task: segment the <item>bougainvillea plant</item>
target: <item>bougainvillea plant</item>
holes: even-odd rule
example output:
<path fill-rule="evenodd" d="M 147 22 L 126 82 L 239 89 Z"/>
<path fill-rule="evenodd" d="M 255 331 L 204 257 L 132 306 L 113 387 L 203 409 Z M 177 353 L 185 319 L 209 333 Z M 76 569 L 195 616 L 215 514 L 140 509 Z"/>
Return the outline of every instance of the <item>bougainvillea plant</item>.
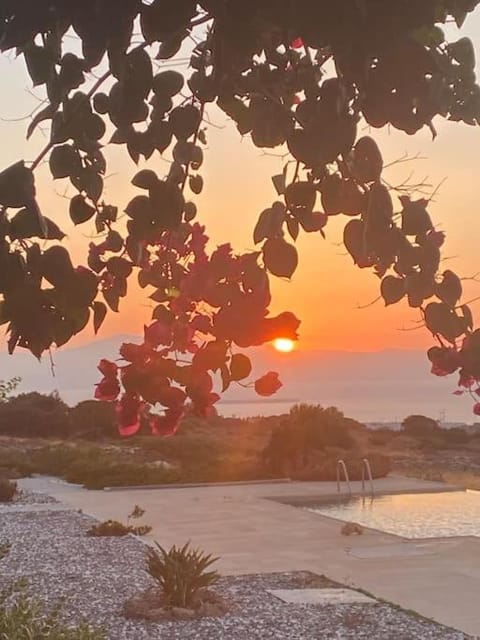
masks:
<path fill-rule="evenodd" d="M 188 402 L 199 415 L 210 415 L 218 396 L 213 387 L 220 379 L 222 388 L 250 378 L 252 363 L 240 350 L 280 337 L 296 339 L 299 321 L 290 311 L 271 317 L 269 276 L 291 278 L 299 262 L 295 242 L 301 232 L 317 234 L 320 243 L 331 216 L 347 215 L 343 241 L 355 264 L 376 273 L 386 305 L 407 298 L 410 306 L 419 309 L 438 344 L 428 352 L 434 374 L 445 375 L 460 370 L 460 385 L 473 391 L 480 377 L 480 331 L 474 331 L 471 310 L 461 302 L 462 286 L 456 273 L 440 270 L 440 249 L 445 237 L 433 226 L 426 201 L 404 195 L 395 201 L 382 178 L 383 158 L 374 138 L 357 133 L 363 121 L 375 129 L 390 125 L 411 135 L 427 126 L 435 136 L 434 117 L 477 125 L 480 121 L 480 89 L 475 80 L 475 49 L 467 37 L 447 43 L 442 26 L 453 21 L 460 28 L 479 0 L 225 0 L 81 0 L 1 0 L 0 5 L 0 49 L 22 55 L 34 87 L 44 87 L 46 100 L 28 127 L 28 138 L 40 124 L 49 126 L 50 140 L 31 165 L 20 161 L 0 172 L 0 321 L 7 325 L 9 351 L 23 347 L 39 357 L 53 345 L 62 346 L 92 321 L 97 332 L 109 310 L 116 312 L 133 276 L 157 304 L 141 344 L 123 344 L 118 365 L 102 359 L 96 397 L 117 402 L 121 434 L 137 432 L 142 414 L 149 417 L 152 433 L 173 434 Z M 262 212 L 253 233 L 257 250 L 238 255 L 228 243 L 211 250 L 194 202 L 204 184 L 200 173 L 206 144 L 205 112 L 215 103 L 258 148 L 286 147 L 291 155 L 282 174 L 272 177 L 278 199 Z M 54 180 L 68 180 L 74 188 L 68 212 L 75 225 L 93 224 L 103 240 L 90 244 L 85 266 L 73 266 L 59 226 L 41 213 L 35 197 L 35 169 L 47 158 Z M 143 163 L 128 177 L 139 191 L 124 210 L 129 222 L 117 221 L 118 203 L 107 202 L 102 192 L 107 165 L 103 150 L 107 144 L 125 146 L 134 164 Z M 253 382 L 256 392 L 267 396 L 282 386 L 274 371 Z M 147 164 L 156 153 L 169 159 L 169 171 L 159 176 Z M 189 69 L 183 74 L 166 67 L 188 51 Z M 72 34 L 80 46 L 72 52 Z"/>

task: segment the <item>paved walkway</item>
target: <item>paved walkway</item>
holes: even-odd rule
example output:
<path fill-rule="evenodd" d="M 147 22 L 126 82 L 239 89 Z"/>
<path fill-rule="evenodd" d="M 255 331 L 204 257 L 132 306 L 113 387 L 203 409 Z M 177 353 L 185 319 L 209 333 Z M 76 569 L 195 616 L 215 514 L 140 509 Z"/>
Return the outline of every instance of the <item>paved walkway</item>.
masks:
<path fill-rule="evenodd" d="M 145 522 L 153 526 L 153 532 L 147 537 L 167 546 L 191 540 L 192 544 L 220 557 L 218 568 L 224 574 L 260 573 L 280 571 L 309 570 L 346 584 L 367 590 L 376 596 L 473 635 L 480 635 L 480 539 L 467 537 L 409 541 L 373 530 L 366 530 L 363 536 L 347 537 L 341 535 L 339 522 L 277 501 L 337 494 L 335 483 L 300 482 L 177 488 L 88 491 L 54 479 L 34 478 L 21 481 L 22 487 L 50 494 L 65 503 L 101 519 L 113 518 L 123 521 L 136 503 L 146 510 Z M 377 493 L 401 493 L 446 490 L 442 484 L 392 476 L 374 482 Z M 353 492 L 360 492 L 360 483 L 352 483 Z"/>

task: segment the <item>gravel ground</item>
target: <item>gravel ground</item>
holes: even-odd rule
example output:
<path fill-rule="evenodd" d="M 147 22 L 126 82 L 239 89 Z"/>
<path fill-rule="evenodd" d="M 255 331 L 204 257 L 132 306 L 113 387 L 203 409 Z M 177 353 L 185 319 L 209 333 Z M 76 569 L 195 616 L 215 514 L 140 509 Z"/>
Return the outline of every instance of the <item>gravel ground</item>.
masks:
<path fill-rule="evenodd" d="M 98 627 L 103 627 L 109 640 L 346 640 L 464 640 L 469 637 L 383 603 L 355 605 L 327 606 L 286 604 L 265 591 L 269 589 L 336 586 L 325 578 L 302 572 L 222 578 L 216 589 L 233 604 L 231 612 L 223 618 L 207 618 L 191 621 L 164 622 L 155 624 L 127 620 L 120 615 L 123 604 L 127 598 L 151 585 L 150 579 L 143 569 L 145 550 L 143 542 L 132 536 L 120 538 L 92 538 L 84 535 L 94 519 L 73 511 L 35 511 L 35 496 L 26 497 L 33 506 L 30 512 L 2 512 L 0 518 L 0 542 L 12 542 L 10 554 L 0 562 L 0 588 L 21 577 L 28 578 L 30 592 L 52 607 L 60 598 L 66 598 L 63 616 L 68 623 L 84 619 Z M 42 498 L 37 498 L 37 504 L 47 504 Z"/>
<path fill-rule="evenodd" d="M 42 504 L 46 505 L 51 504 L 59 504 L 59 501 L 53 497 L 45 494 L 37 493 L 27 490 L 23 489 L 18 491 L 13 500 L 13 503 L 19 505 L 27 505 Z"/>

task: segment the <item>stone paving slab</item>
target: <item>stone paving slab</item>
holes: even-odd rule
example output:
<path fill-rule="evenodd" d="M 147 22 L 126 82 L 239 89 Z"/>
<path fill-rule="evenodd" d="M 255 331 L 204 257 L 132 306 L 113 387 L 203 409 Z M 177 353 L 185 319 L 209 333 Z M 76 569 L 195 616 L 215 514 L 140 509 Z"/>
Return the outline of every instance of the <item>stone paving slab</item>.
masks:
<path fill-rule="evenodd" d="M 306 588 L 304 589 L 291 589 L 269 590 L 267 591 L 287 604 L 294 604 L 331 605 L 376 603 L 375 599 L 355 590 L 340 588 Z"/>

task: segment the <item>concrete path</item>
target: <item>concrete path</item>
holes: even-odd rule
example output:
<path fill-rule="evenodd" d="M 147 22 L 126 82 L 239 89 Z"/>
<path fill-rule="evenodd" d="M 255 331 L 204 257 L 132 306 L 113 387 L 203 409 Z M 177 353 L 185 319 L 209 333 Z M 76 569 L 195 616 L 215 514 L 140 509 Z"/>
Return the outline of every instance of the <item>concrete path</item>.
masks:
<path fill-rule="evenodd" d="M 112 518 L 124 521 L 136 503 L 146 510 L 144 521 L 154 527 L 147 539 L 158 540 L 162 545 L 181 544 L 188 540 L 194 545 L 220 557 L 218 568 L 224 574 L 260 573 L 282 571 L 309 570 L 346 584 L 369 591 L 376 596 L 473 635 L 480 635 L 480 608 L 478 604 L 480 589 L 480 539 L 467 537 L 409 541 L 373 530 L 366 530 L 363 536 L 345 537 L 340 534 L 340 522 L 279 502 L 311 497 L 336 495 L 336 483 L 295 482 L 291 483 L 150 489 L 131 489 L 104 491 L 89 491 L 49 478 L 33 478 L 20 481 L 22 487 L 50 494 L 66 504 L 102 519 Z M 443 484 L 391 476 L 374 482 L 377 493 L 402 493 L 446 490 Z M 360 492 L 360 483 L 352 483 L 353 492 Z"/>

